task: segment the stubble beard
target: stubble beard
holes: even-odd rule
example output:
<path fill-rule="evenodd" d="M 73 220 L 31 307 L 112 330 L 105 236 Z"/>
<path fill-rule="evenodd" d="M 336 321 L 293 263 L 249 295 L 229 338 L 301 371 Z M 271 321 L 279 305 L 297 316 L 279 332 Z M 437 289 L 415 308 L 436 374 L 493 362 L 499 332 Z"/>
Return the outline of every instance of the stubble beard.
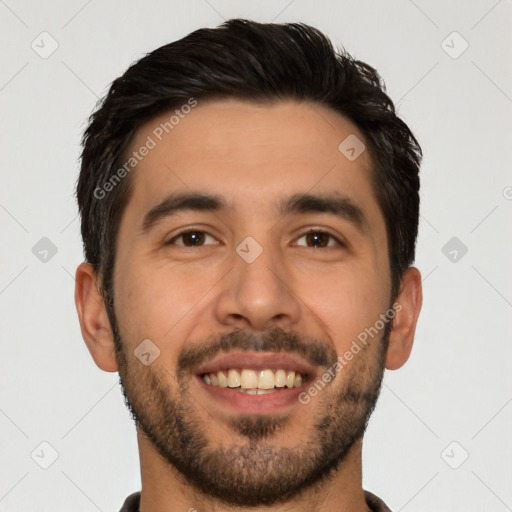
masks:
<path fill-rule="evenodd" d="M 125 401 L 137 425 L 165 461 L 175 468 L 200 493 L 228 506 L 241 507 L 268 506 L 290 501 L 315 485 L 319 485 L 334 475 L 356 442 L 362 438 L 380 392 L 389 337 L 388 325 L 380 339 L 371 342 L 380 344 L 372 357 L 363 350 L 335 378 L 332 385 L 319 392 L 316 418 L 308 429 L 309 436 L 291 448 L 274 443 L 277 432 L 284 433 L 292 418 L 274 415 L 242 416 L 233 419 L 228 425 L 217 423 L 210 416 L 207 425 L 201 423 L 194 411 L 199 405 L 189 391 L 190 374 L 177 372 L 173 375 L 161 365 L 144 366 L 124 353 L 123 347 L 130 346 L 120 338 L 115 321 L 113 327 L 121 386 Z M 229 446 L 213 445 L 208 434 L 209 430 L 216 427 L 225 429 L 235 441 Z M 286 339 L 287 334 L 280 331 L 281 339 Z"/>

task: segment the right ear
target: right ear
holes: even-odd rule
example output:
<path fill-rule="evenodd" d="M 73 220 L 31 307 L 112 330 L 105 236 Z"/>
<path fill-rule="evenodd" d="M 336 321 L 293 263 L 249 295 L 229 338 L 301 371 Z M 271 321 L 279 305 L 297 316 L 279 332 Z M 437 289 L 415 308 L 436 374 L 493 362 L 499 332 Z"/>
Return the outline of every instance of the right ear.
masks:
<path fill-rule="evenodd" d="M 108 372 L 114 372 L 118 370 L 118 364 L 115 356 L 114 341 L 104 302 L 99 290 L 98 278 L 91 264 L 84 262 L 78 266 L 75 278 L 75 302 L 78 314 L 82 336 L 94 361 L 99 368 Z"/>

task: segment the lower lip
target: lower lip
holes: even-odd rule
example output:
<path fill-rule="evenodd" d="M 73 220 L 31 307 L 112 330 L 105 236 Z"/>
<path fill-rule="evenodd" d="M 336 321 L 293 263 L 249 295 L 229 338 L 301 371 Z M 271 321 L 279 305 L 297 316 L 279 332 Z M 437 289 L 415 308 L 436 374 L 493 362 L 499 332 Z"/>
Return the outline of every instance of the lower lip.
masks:
<path fill-rule="evenodd" d="M 281 388 L 277 391 L 271 393 L 259 395 L 251 395 L 229 388 L 223 388 L 208 384 L 199 376 L 197 376 L 200 386 L 216 401 L 239 413 L 252 414 L 264 414 L 283 410 L 299 404 L 298 395 L 305 389 L 305 385 L 295 388 Z"/>

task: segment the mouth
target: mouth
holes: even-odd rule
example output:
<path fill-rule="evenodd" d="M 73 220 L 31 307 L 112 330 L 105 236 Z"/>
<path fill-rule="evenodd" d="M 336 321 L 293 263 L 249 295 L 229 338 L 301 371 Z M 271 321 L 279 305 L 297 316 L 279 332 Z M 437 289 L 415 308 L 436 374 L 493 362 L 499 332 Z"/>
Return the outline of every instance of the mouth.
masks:
<path fill-rule="evenodd" d="M 296 404 L 298 395 L 315 376 L 317 372 L 316 368 L 293 356 L 283 353 L 230 353 L 221 355 L 208 363 L 203 365 L 196 370 L 196 375 L 201 388 L 207 392 L 209 397 L 238 412 L 253 413 L 264 413 L 291 406 Z"/>
<path fill-rule="evenodd" d="M 229 388 L 233 390 L 251 395 L 257 395 L 273 393 L 284 388 L 288 389 L 301 387 L 307 381 L 307 377 L 295 370 L 287 370 L 280 368 L 276 370 L 268 368 L 261 370 L 250 368 L 230 368 L 226 370 L 220 370 L 216 372 L 202 373 L 201 377 L 206 384 L 223 388 Z"/>

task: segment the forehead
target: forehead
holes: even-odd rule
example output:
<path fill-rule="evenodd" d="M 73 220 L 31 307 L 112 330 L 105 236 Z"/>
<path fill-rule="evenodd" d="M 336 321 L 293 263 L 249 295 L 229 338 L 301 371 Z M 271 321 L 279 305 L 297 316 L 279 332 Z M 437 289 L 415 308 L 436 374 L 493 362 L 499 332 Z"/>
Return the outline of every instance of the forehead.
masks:
<path fill-rule="evenodd" d="M 338 193 L 353 200 L 371 216 L 379 215 L 371 184 L 371 162 L 366 150 L 354 160 L 349 159 L 339 146 L 347 140 L 362 144 L 364 137 L 353 123 L 330 108 L 312 103 L 289 101 L 261 104 L 230 99 L 211 101 L 198 101 L 195 107 L 167 112 L 149 121 L 139 129 L 129 151 L 138 151 L 145 146 L 152 148 L 140 160 L 131 175 L 133 182 L 132 195 L 126 213 L 131 223 L 140 226 L 144 214 L 172 192 L 213 192 L 226 197 L 235 210 L 257 208 L 262 217 L 276 212 L 265 205 L 271 202 L 276 205 L 286 197 L 300 193 Z"/>

